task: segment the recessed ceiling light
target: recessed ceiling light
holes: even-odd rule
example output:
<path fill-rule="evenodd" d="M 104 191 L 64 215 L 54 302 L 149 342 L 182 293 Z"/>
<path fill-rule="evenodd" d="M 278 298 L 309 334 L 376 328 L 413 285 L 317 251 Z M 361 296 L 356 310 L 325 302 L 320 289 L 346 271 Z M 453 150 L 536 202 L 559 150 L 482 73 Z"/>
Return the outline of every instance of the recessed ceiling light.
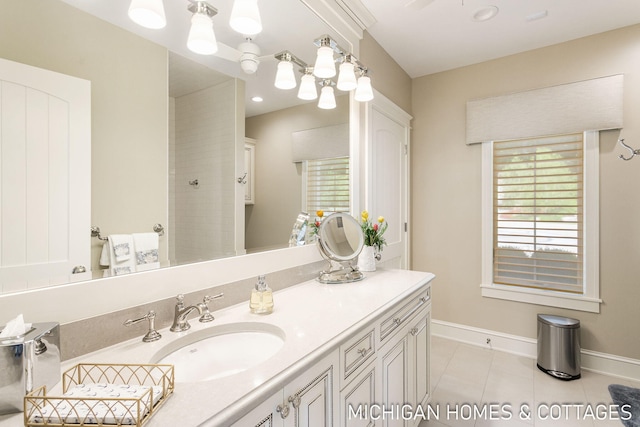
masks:
<path fill-rule="evenodd" d="M 487 21 L 491 19 L 497 15 L 499 11 L 498 7 L 494 6 L 488 6 L 477 10 L 473 15 L 473 20 L 477 22 L 482 22 Z"/>
<path fill-rule="evenodd" d="M 542 10 L 544 11 L 537 12 L 526 16 L 525 19 L 526 22 L 530 22 L 541 19 L 545 18 L 549 15 L 547 10 Z"/>
<path fill-rule="evenodd" d="M 263 98 L 259 96 L 255 96 L 250 99 L 254 102 L 262 102 L 263 100 Z"/>

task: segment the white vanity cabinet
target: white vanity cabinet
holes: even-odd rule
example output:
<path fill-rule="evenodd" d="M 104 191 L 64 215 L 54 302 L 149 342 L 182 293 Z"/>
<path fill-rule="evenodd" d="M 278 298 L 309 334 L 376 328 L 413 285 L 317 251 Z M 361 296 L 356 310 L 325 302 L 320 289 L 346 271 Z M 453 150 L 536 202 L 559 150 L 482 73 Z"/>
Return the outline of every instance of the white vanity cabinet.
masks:
<path fill-rule="evenodd" d="M 431 288 L 428 282 L 403 298 L 360 323 L 341 338 L 332 352 L 288 384 L 233 425 L 241 427 L 415 427 L 423 420 L 413 416 L 420 408 L 426 415 L 430 394 L 430 344 Z"/>
<path fill-rule="evenodd" d="M 233 426 L 244 427 L 327 427 L 336 425 L 337 418 L 334 408 L 338 408 L 336 374 L 338 363 L 338 352 L 334 351 L 329 355 L 289 383 L 281 391 L 275 394 L 242 418 Z"/>
<path fill-rule="evenodd" d="M 418 405 L 426 405 L 430 397 L 430 316 L 431 308 L 429 287 L 415 297 L 411 298 L 383 320 L 380 329 L 380 347 L 378 359 L 378 367 L 379 373 L 376 381 L 380 388 L 376 403 L 380 409 L 371 413 L 381 415 L 383 411 L 392 411 L 392 416 L 380 416 L 380 425 L 384 427 L 410 427 L 417 426 L 421 420 L 409 416 L 403 417 L 403 406 L 408 405 L 404 415 L 411 414 L 418 409 Z"/>

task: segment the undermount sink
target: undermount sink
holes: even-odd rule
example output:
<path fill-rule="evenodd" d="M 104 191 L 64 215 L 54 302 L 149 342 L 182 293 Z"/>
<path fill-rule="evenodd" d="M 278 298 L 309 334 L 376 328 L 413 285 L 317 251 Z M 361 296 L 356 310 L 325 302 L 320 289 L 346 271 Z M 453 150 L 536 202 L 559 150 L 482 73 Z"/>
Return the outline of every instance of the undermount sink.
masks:
<path fill-rule="evenodd" d="M 153 356 L 151 363 L 164 364 L 173 364 L 175 368 L 175 381 L 180 382 L 196 382 L 216 379 L 242 372 L 267 360 L 277 353 L 284 346 L 285 334 L 280 328 L 268 324 L 247 322 L 213 326 L 205 329 L 194 331 L 177 339 L 164 347 Z"/>

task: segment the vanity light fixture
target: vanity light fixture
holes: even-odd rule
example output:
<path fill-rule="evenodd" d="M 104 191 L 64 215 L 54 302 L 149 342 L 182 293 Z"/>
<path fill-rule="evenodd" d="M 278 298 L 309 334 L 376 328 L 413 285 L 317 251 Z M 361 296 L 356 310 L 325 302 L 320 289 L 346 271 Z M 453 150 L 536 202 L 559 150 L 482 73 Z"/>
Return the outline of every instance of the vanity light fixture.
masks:
<path fill-rule="evenodd" d="M 241 34 L 251 36 L 258 34 L 262 31 L 262 25 L 257 0 L 234 0 L 234 2 L 229 23 L 232 29 Z"/>
<path fill-rule="evenodd" d="M 211 55 L 217 52 L 218 48 L 213 26 L 212 17 L 218 13 L 216 9 L 204 1 L 196 1 L 189 5 L 188 10 L 193 13 L 191 21 L 191 26 L 188 37 L 187 46 L 190 50 L 196 53 L 206 55 Z"/>
<path fill-rule="evenodd" d="M 302 74 L 301 83 L 297 97 L 304 100 L 315 100 L 318 96 L 317 89 L 315 85 L 315 77 L 319 77 L 321 89 L 318 107 L 324 109 L 331 109 L 336 107 L 335 95 L 333 85 L 342 91 L 351 91 L 355 90 L 354 99 L 360 102 L 367 102 L 374 97 L 368 70 L 358 59 L 341 47 L 328 35 L 324 35 L 313 41 L 318 48 L 318 54 L 315 65 L 311 67 L 288 51 L 283 51 L 273 56 L 279 60 L 275 83 L 276 87 L 282 89 L 293 89 L 296 84 L 293 68 L 293 64 L 298 65 Z M 336 73 L 334 54 L 338 54 L 338 59 L 340 72 L 337 79 L 337 84 L 331 79 Z M 319 66 L 322 71 L 317 71 Z"/>
<path fill-rule="evenodd" d="M 372 100 L 374 96 L 371 84 L 370 77 L 367 75 L 368 71 L 366 68 L 361 71 L 361 75 L 357 81 L 357 87 L 355 91 L 354 99 L 359 102 L 366 102 Z"/>
<path fill-rule="evenodd" d="M 306 67 L 303 75 L 301 79 L 300 87 L 297 96 L 298 98 L 304 100 L 315 100 L 318 96 L 315 77 L 312 72 L 312 68 Z"/>
<path fill-rule="evenodd" d="M 132 21 L 146 28 L 155 29 L 165 28 L 166 24 L 166 19 L 163 4 L 163 0 L 131 0 L 131 1 L 128 11 L 128 15 Z"/>
<path fill-rule="evenodd" d="M 322 36 L 320 39 L 316 40 L 316 44 L 319 44 L 313 72 L 315 76 L 325 79 L 334 77 L 336 75 L 336 71 L 334 57 L 334 51 L 331 45 L 331 39 L 327 36 Z"/>
<path fill-rule="evenodd" d="M 276 76 L 274 84 L 276 88 L 282 89 L 286 90 L 295 88 L 297 83 L 295 77 L 293 69 L 292 55 L 287 52 L 283 52 L 280 56 L 276 55 L 276 58 L 279 59 Z"/>
<path fill-rule="evenodd" d="M 336 101 L 334 93 L 334 90 L 332 86 L 332 81 L 329 79 L 324 79 L 322 82 L 321 92 L 318 104 L 318 107 L 322 109 L 332 109 L 336 108 Z"/>

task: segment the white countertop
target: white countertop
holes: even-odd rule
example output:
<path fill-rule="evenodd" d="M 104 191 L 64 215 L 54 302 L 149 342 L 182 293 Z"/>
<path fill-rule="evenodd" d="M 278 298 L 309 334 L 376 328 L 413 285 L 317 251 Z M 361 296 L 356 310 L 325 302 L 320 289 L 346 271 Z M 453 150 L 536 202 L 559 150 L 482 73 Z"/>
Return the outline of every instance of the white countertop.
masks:
<path fill-rule="evenodd" d="M 286 335 L 283 348 L 271 358 L 257 366 L 233 375 L 213 380 L 194 383 L 176 383 L 174 393 L 145 426 L 162 427 L 177 425 L 188 427 L 196 426 L 215 416 L 208 425 L 219 425 L 228 424 L 228 419 L 246 413 L 252 403 L 258 404 L 282 387 L 304 367 L 318 360 L 362 326 L 374 319 L 395 303 L 409 295 L 433 279 L 434 275 L 430 273 L 402 270 L 378 270 L 359 282 L 344 284 L 321 284 L 316 281 L 308 281 L 274 293 L 274 313 L 267 315 L 257 315 L 249 313 L 248 302 L 213 312 L 215 319 L 212 323 L 199 323 L 196 318 L 190 320 L 191 328 L 187 332 L 175 333 L 165 329 L 159 331 L 163 338 L 153 343 L 143 343 L 140 337 L 64 362 L 63 371 L 78 363 L 149 363 L 158 351 L 178 338 L 203 329 L 218 325 L 240 322 L 256 322 L 274 325 L 282 329 Z M 0 427 L 13 427 L 24 425 L 21 413 L 8 416 L 0 416 Z"/>

